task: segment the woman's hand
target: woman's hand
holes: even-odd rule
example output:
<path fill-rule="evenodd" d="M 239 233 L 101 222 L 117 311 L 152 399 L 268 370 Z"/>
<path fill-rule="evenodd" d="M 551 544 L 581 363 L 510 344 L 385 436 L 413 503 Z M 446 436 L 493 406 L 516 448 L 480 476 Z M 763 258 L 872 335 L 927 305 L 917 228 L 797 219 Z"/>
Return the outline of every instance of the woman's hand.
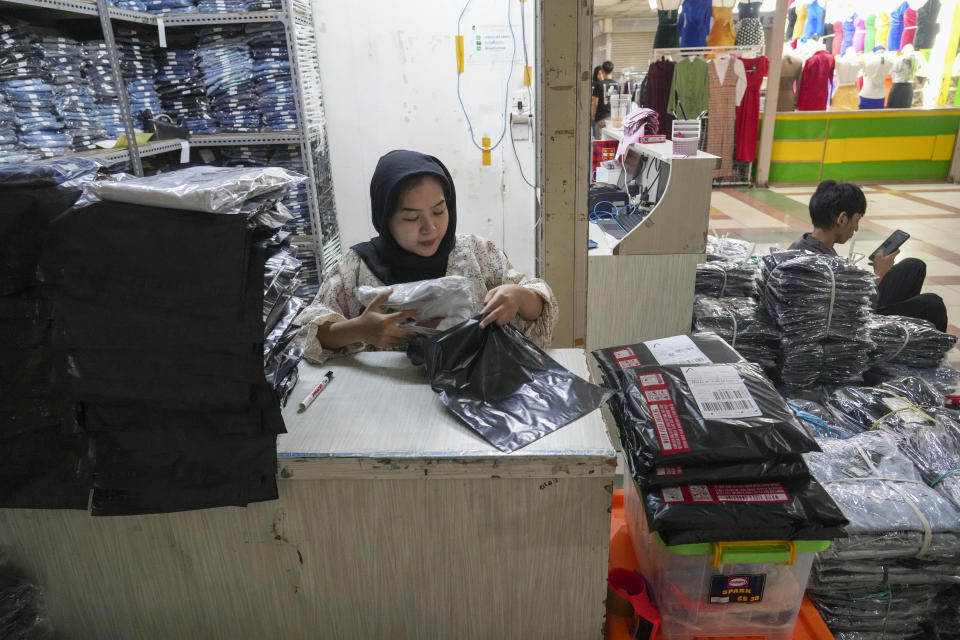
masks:
<path fill-rule="evenodd" d="M 490 289 L 484 299 L 484 307 L 481 312 L 484 316 L 480 323 L 480 327 L 484 328 L 492 323 L 503 326 L 512 322 L 517 315 L 526 320 L 534 320 L 540 316 L 543 306 L 543 302 L 539 295 L 532 291 L 513 284 L 506 284 Z"/>
<path fill-rule="evenodd" d="M 387 290 L 377 296 L 357 318 L 319 326 L 317 330 L 318 341 L 324 348 L 336 349 L 360 342 L 373 345 L 383 349 L 389 349 L 399 346 L 413 338 L 416 334 L 412 331 L 398 327 L 398 322 L 420 315 L 420 310 L 409 310 L 386 314 L 382 313 L 382 307 L 393 291 Z"/>

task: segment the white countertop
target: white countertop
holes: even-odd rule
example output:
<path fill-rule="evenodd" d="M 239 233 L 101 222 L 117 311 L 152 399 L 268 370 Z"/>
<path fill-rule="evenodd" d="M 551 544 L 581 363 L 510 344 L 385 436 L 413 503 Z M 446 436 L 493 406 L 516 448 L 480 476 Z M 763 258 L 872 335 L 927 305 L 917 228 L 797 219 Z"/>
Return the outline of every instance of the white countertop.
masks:
<path fill-rule="evenodd" d="M 281 458 L 371 458 L 376 459 L 421 458 L 456 459 L 470 458 L 507 461 L 534 458 L 576 457 L 611 458 L 616 456 L 599 409 L 517 451 L 507 454 L 495 448 L 446 409 L 429 385 L 428 377 L 422 367 L 414 367 L 402 352 L 363 352 L 349 357 L 332 359 L 320 367 L 304 362 L 300 365 L 300 380 L 283 412 L 288 433 L 278 437 L 278 453 Z M 548 354 L 576 375 L 589 379 L 585 352 L 580 349 L 553 349 Z M 297 404 L 314 386 L 328 369 L 334 371 L 334 379 L 303 414 L 297 412 Z"/>

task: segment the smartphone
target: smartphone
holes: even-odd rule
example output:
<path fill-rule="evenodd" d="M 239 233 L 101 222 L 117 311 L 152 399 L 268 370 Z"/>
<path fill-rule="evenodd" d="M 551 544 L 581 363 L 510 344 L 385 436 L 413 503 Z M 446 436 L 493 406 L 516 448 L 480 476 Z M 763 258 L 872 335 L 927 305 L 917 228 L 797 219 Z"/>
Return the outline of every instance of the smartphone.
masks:
<path fill-rule="evenodd" d="M 891 234 L 876 250 L 869 255 L 868 261 L 872 263 L 877 254 L 889 255 L 897 250 L 911 236 L 907 233 L 898 229 Z"/>

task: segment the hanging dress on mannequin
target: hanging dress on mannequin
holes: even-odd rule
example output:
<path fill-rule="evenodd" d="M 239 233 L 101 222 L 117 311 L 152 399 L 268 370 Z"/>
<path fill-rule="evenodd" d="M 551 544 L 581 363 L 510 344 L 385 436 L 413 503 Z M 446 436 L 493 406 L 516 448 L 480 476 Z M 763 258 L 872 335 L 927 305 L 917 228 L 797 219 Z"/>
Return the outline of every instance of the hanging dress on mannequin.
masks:
<path fill-rule="evenodd" d="M 709 46 L 734 46 L 736 39 L 736 33 L 734 29 L 732 17 L 733 7 L 712 6 L 713 22 L 713 26 L 707 38 L 707 42 Z"/>
<path fill-rule="evenodd" d="M 865 20 L 858 16 L 854 22 L 855 30 L 853 40 L 853 47 L 856 52 L 860 53 L 864 53 L 866 30 Z"/>
<path fill-rule="evenodd" d="M 886 108 L 908 108 L 912 106 L 914 89 L 914 78 L 916 70 L 916 55 L 911 44 L 894 64 L 891 70 L 891 74 L 893 82 L 887 100 Z"/>
<path fill-rule="evenodd" d="M 914 41 L 914 47 L 918 50 L 927 50 L 933 48 L 934 41 L 939 30 L 939 26 L 937 22 L 941 6 L 940 0 L 927 0 L 927 2 L 917 10 L 917 29 Z"/>
<path fill-rule="evenodd" d="M 908 3 L 904 1 L 889 15 L 889 30 L 885 48 L 890 52 L 894 52 L 899 50 L 904 25 L 903 18 L 904 13 L 909 7 Z"/>
<path fill-rule="evenodd" d="M 736 135 L 736 106 L 740 101 L 746 89 L 746 77 L 743 64 L 739 59 L 731 57 L 720 57 L 710 62 L 709 77 L 709 128 L 706 151 L 721 158 L 720 167 L 714 171 L 714 179 L 727 179 L 734 177 L 735 173 L 733 165 Z"/>
<path fill-rule="evenodd" d="M 838 110 L 857 110 L 859 103 L 859 99 L 856 85 L 862 65 L 861 56 L 847 53 L 836 60 L 836 72 L 837 86 L 831 101 L 831 109 Z"/>
<path fill-rule="evenodd" d="M 876 35 L 875 46 L 887 47 L 888 38 L 890 23 L 890 19 L 888 14 L 884 12 L 881 12 L 876 15 Z"/>
<path fill-rule="evenodd" d="M 828 84 L 833 80 L 835 61 L 832 55 L 825 51 L 818 51 L 805 61 L 800 83 L 800 87 L 797 97 L 797 109 L 801 111 L 817 111 L 826 109 L 829 96 L 829 89 Z"/>
<path fill-rule="evenodd" d="M 665 134 L 669 137 L 671 135 L 673 118 L 667 112 L 667 105 L 672 84 L 675 64 L 672 60 L 661 59 L 650 64 L 645 82 L 645 93 L 643 105 L 657 112 L 659 128 L 659 132 Z"/>
<path fill-rule="evenodd" d="M 769 68 L 769 59 L 765 56 L 760 56 L 752 59 L 742 59 L 747 78 L 747 84 L 744 96 L 737 108 L 736 159 L 742 162 L 753 162 L 756 157 L 756 148 L 759 135 L 759 116 L 760 88 Z"/>
<path fill-rule="evenodd" d="M 865 20 L 865 29 L 864 52 L 868 53 L 872 52 L 876 41 L 876 14 L 870 14 Z"/>
<path fill-rule="evenodd" d="M 738 6 L 739 20 L 737 24 L 735 43 L 738 46 L 754 45 L 765 46 L 765 38 L 762 24 L 759 19 L 759 13 L 762 2 L 741 2 Z"/>
<path fill-rule="evenodd" d="M 678 10 L 658 10 L 658 25 L 654 40 L 654 48 L 676 48 L 680 46 L 680 39 L 678 21 Z"/>
<path fill-rule="evenodd" d="M 904 11 L 903 18 L 903 30 L 900 41 L 899 50 L 902 51 L 906 45 L 910 44 L 915 46 L 915 38 L 918 26 L 917 22 L 917 12 L 909 7 Z"/>
<path fill-rule="evenodd" d="M 880 51 L 866 57 L 863 70 L 863 86 L 859 94 L 860 98 L 859 109 L 874 109 L 883 108 L 886 94 L 885 81 L 893 66 L 895 55 L 884 51 Z"/>
<path fill-rule="evenodd" d="M 845 19 L 843 23 L 843 39 L 841 47 L 841 54 L 849 48 L 853 46 L 853 41 L 855 33 L 855 21 L 858 16 L 855 12 Z"/>
<path fill-rule="evenodd" d="M 702 47 L 706 45 L 707 36 L 709 31 L 712 13 L 712 0 L 685 0 L 682 6 L 679 18 L 680 42 L 680 47 Z"/>
<path fill-rule="evenodd" d="M 833 27 L 833 40 L 831 44 L 831 53 L 836 56 L 841 55 L 842 51 L 843 35 L 843 25 L 842 21 L 835 21 Z"/>
<path fill-rule="evenodd" d="M 819 4 L 818 0 L 814 0 L 806 6 L 806 18 L 802 37 L 806 38 L 815 37 L 819 37 L 822 35 L 825 12 L 825 9 Z"/>
<path fill-rule="evenodd" d="M 787 25 L 786 26 L 784 40 L 788 42 L 793 39 L 792 36 L 797 20 L 797 9 L 795 6 L 791 6 L 788 11 Z"/>
<path fill-rule="evenodd" d="M 806 20 L 806 16 L 807 8 L 805 4 L 800 4 L 797 8 L 797 18 L 792 35 L 791 39 L 796 40 L 800 39 L 802 36 Z"/>

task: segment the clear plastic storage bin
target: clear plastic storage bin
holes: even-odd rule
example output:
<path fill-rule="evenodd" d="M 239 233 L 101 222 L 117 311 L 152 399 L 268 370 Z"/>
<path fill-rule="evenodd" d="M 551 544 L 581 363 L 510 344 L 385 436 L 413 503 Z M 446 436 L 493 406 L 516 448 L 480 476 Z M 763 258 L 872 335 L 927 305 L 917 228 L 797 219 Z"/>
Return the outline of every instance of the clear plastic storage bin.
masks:
<path fill-rule="evenodd" d="M 649 532 L 641 499 L 632 479 L 626 474 L 624 481 L 624 506 L 627 525 L 639 565 L 650 582 L 662 618 L 659 636 L 660 640 L 698 640 L 743 637 L 759 640 L 791 640 L 815 553 L 829 547 L 829 541 L 773 541 L 712 543 L 665 546 L 658 535 Z"/>

